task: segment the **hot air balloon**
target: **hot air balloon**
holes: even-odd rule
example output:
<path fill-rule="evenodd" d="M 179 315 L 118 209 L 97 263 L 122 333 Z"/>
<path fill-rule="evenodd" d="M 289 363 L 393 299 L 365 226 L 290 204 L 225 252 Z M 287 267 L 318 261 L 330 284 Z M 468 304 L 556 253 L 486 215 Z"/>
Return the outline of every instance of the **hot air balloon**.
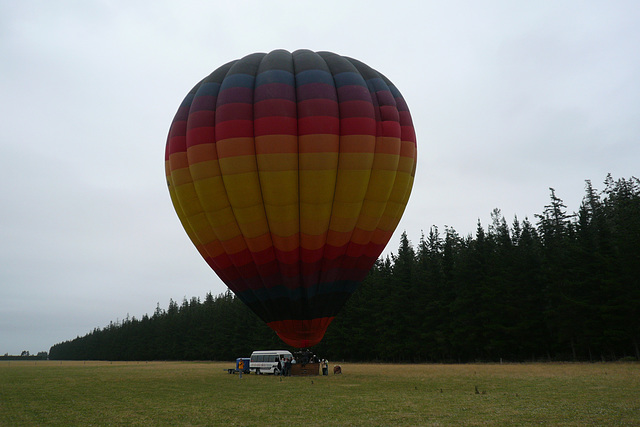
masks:
<path fill-rule="evenodd" d="M 197 84 L 186 96 L 173 119 L 166 144 L 165 167 L 170 196 L 181 223 L 201 255 L 227 286 L 290 346 L 301 348 L 318 344 L 330 323 L 369 271 L 391 237 L 408 202 L 416 167 L 416 137 L 408 108 L 398 89 L 384 76 L 358 60 L 327 52 L 275 50 L 269 53 L 256 53 L 223 65 Z"/>

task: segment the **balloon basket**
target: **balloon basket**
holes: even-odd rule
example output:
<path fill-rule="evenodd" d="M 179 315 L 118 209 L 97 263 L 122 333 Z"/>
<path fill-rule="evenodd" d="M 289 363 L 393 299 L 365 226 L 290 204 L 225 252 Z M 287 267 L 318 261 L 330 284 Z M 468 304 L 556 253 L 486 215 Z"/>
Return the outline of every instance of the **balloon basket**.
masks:
<path fill-rule="evenodd" d="M 291 376 L 318 376 L 320 371 L 320 363 L 308 363 L 304 364 L 300 363 L 296 363 L 291 365 Z"/>

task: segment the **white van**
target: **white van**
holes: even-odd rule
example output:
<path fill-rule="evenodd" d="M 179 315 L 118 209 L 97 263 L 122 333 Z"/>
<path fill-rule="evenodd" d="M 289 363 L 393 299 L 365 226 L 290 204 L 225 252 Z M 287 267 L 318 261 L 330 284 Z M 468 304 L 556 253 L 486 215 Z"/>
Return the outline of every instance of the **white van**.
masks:
<path fill-rule="evenodd" d="M 269 350 L 265 351 L 255 351 L 251 354 L 250 369 L 257 374 L 271 373 L 272 374 L 279 374 L 278 367 L 278 361 L 282 359 L 293 358 L 292 353 L 286 350 Z"/>

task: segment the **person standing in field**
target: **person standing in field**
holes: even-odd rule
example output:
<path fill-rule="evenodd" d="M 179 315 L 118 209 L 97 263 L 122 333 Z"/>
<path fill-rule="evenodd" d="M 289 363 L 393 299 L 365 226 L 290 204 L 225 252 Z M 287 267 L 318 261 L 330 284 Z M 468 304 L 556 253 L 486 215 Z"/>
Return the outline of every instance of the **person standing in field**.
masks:
<path fill-rule="evenodd" d="M 242 359 L 240 359 L 238 363 L 239 377 L 241 380 L 244 368 L 244 360 Z"/>
<path fill-rule="evenodd" d="M 285 363 L 285 376 L 289 376 L 290 374 L 291 364 L 291 360 L 290 358 L 286 358 Z"/>

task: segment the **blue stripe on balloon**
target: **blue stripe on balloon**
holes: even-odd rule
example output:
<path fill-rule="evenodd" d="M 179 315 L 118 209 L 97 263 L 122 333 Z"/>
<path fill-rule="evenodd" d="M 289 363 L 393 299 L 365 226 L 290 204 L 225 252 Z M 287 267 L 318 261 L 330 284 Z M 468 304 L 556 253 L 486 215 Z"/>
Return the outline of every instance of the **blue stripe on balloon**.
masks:
<path fill-rule="evenodd" d="M 251 75 L 245 74 L 232 74 L 226 76 L 222 83 L 221 90 L 227 89 L 233 87 L 254 88 L 254 83 L 255 77 Z"/>
<path fill-rule="evenodd" d="M 307 70 L 296 74 L 296 85 L 299 86 L 304 85 L 310 83 L 324 83 L 329 85 L 334 86 L 334 81 L 332 76 L 329 72 L 321 70 Z"/>
<path fill-rule="evenodd" d="M 396 98 L 402 98 L 402 96 L 399 90 L 393 85 L 388 85 L 388 87 L 395 99 Z"/>
<path fill-rule="evenodd" d="M 353 85 L 362 86 L 367 86 L 364 80 L 360 74 L 353 72 L 343 72 L 333 76 L 335 83 L 336 87 L 349 86 Z"/>
<path fill-rule="evenodd" d="M 189 107 L 192 103 L 196 93 L 190 92 L 183 100 L 181 104 L 180 103 L 180 108 L 187 107 Z"/>
<path fill-rule="evenodd" d="M 378 78 L 373 78 L 366 81 L 368 87 L 371 92 L 376 92 L 380 91 L 387 90 L 389 89 L 385 82 L 381 78 L 377 77 Z"/>
<path fill-rule="evenodd" d="M 217 96 L 220 87 L 220 83 L 214 82 L 205 82 L 199 87 L 196 93 L 197 96 Z"/>

